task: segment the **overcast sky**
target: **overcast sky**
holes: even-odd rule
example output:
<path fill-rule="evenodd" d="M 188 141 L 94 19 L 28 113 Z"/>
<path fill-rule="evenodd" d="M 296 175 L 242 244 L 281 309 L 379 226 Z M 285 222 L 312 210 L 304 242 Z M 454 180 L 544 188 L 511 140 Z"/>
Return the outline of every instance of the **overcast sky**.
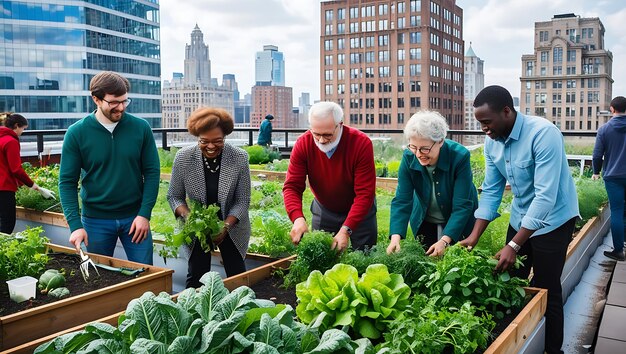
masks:
<path fill-rule="evenodd" d="M 275 44 L 285 55 L 286 85 L 294 88 L 294 106 L 301 92 L 310 92 L 312 101 L 319 99 L 319 68 L 320 2 L 315 0 L 161 0 L 161 36 L 162 80 L 170 80 L 173 72 L 183 72 L 185 44 L 190 42 L 190 34 L 197 22 L 204 35 L 204 40 L 209 46 L 212 76 L 218 78 L 220 84 L 223 73 L 235 74 L 241 94 L 249 93 L 254 81 L 254 67 L 255 53 L 262 50 L 263 45 Z M 556 14 L 572 12 L 583 17 L 599 17 L 605 27 L 605 47 L 613 53 L 613 96 L 626 95 L 626 38 L 623 34 L 626 9 L 622 0 L 524 0 L 457 0 L 457 5 L 464 9 L 464 40 L 467 49 L 471 40 L 475 54 L 485 61 L 485 85 L 498 84 L 509 89 L 515 97 L 520 95 L 521 55 L 533 53 L 534 22 L 548 21 Z"/>

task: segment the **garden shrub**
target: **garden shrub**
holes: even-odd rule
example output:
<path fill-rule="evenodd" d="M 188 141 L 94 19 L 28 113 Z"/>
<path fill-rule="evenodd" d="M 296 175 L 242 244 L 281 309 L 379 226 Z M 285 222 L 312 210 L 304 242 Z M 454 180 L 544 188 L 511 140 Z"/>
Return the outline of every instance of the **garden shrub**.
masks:
<path fill-rule="evenodd" d="M 398 178 L 398 174 L 399 168 L 401 162 L 396 160 L 397 161 L 391 161 L 388 163 L 387 164 L 387 177 L 392 178 Z"/>

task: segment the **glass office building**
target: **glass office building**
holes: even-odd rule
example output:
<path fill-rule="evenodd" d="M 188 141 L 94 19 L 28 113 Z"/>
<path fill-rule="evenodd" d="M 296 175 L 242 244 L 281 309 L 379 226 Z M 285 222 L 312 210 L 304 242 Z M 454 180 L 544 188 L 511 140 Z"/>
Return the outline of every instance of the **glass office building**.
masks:
<path fill-rule="evenodd" d="M 148 120 L 153 127 L 161 127 L 160 41 L 159 8 L 158 0 L 90 0 L 86 1 L 42 0 L 0 1 L 0 111 L 16 112 L 25 115 L 29 120 L 29 129 L 64 129 L 96 108 L 89 93 L 89 83 L 92 77 L 100 71 L 109 70 L 120 73 L 130 81 L 132 103 L 126 111 Z"/>

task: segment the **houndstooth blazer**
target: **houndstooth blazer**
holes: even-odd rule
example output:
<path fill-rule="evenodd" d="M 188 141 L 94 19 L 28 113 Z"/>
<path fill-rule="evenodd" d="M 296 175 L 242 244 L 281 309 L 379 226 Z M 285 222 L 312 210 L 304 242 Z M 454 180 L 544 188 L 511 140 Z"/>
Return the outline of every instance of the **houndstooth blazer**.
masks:
<path fill-rule="evenodd" d="M 242 149 L 233 146 L 227 143 L 223 148 L 219 177 L 217 198 L 225 220 L 230 214 L 240 220 L 230 229 L 229 234 L 233 242 L 244 259 L 248 248 L 251 231 L 249 216 L 249 210 L 251 190 L 251 184 L 248 154 Z M 206 185 L 201 151 L 198 145 L 184 147 L 178 151 L 175 157 L 167 198 L 171 208 L 174 212 L 180 205 L 186 205 L 186 197 L 206 205 Z"/>

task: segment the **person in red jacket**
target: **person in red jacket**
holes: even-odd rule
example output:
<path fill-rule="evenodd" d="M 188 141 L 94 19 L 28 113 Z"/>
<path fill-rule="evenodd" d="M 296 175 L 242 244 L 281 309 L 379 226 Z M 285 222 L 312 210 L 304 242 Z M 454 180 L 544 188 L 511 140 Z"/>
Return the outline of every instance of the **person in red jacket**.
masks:
<path fill-rule="evenodd" d="M 26 118 L 19 114 L 3 113 L 0 118 L 0 122 L 3 120 L 4 126 L 0 126 L 0 232 L 7 233 L 12 233 L 16 222 L 16 199 L 15 195 L 18 187 L 22 184 L 40 192 L 46 198 L 54 197 L 51 191 L 44 188 L 40 187 L 32 181 L 21 166 L 20 146 L 19 137 L 27 127 L 28 123 Z"/>
<path fill-rule="evenodd" d="M 309 112 L 310 129 L 298 138 L 291 153 L 290 162 L 283 190 L 285 208 L 293 224 L 290 234 L 293 243 L 298 244 L 304 233 L 308 231 L 308 225 L 302 210 L 302 195 L 306 187 L 307 177 L 312 192 L 315 197 L 311 205 L 313 230 L 323 230 L 335 234 L 332 248 L 341 251 L 347 248 L 350 241 L 352 249 L 360 250 L 377 243 L 377 230 L 375 196 L 376 176 L 372 143 L 369 137 L 357 129 L 343 125 L 343 111 L 338 104 L 331 102 L 318 102 L 312 106 Z"/>

